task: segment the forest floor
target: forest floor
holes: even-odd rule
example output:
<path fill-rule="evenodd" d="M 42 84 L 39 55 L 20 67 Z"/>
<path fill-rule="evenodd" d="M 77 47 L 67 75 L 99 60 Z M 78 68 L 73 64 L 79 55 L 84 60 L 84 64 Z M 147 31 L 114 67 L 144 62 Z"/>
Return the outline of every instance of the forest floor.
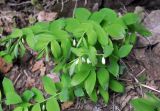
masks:
<path fill-rule="evenodd" d="M 137 43 L 132 52 L 128 57 L 121 61 L 125 68 L 126 66 L 125 74 L 122 74 L 119 79 L 125 84 L 126 89 L 124 94 L 111 93 L 110 101 L 108 105 L 103 104 L 101 98 L 96 104 L 92 102 L 86 98 L 77 99 L 76 101 L 63 103 L 61 106 L 64 111 L 131 111 L 133 110 L 129 103 L 131 99 L 139 97 L 143 97 L 146 92 L 152 92 L 160 97 L 160 46 L 159 41 L 160 43 L 160 10 L 149 10 L 144 8 L 146 7 L 132 6 L 133 5 L 128 6 L 122 5 L 119 9 L 115 8 L 118 12 L 122 14 L 129 11 L 134 11 L 139 13 L 142 18 L 142 21 L 152 33 L 152 36 L 148 38 L 139 37 Z M 89 0 L 85 3 L 79 2 L 71 2 L 67 0 L 63 3 L 56 3 L 56 0 L 50 1 L 52 0 L 43 0 L 38 3 L 31 3 L 31 1 L 19 0 L 16 2 L 13 0 L 8 0 L 8 2 L 1 0 L 0 3 L 0 37 L 11 33 L 14 27 L 18 27 L 20 28 L 31 25 L 38 21 L 51 21 L 57 18 L 62 17 L 72 16 L 72 10 L 76 7 L 80 6 L 84 6 L 94 11 L 100 8 L 105 7 L 99 1 L 95 0 Z M 38 61 L 35 60 L 34 56 L 30 54 L 26 54 L 23 59 L 15 61 L 13 64 L 6 64 L 0 57 L 0 69 L 4 75 L 10 78 L 13 82 L 16 89 L 19 93 L 23 92 L 26 88 L 36 87 L 40 89 L 43 89 L 41 82 L 41 76 L 46 75 L 52 73 L 50 72 L 54 67 L 54 62 L 47 62 L 43 59 Z"/>

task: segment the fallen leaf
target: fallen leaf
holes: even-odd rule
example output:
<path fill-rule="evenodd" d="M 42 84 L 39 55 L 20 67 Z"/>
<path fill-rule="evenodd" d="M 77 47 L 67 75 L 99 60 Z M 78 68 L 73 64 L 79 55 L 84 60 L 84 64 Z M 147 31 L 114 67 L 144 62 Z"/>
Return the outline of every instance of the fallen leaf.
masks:
<path fill-rule="evenodd" d="M 52 74 L 54 73 L 50 74 L 47 74 L 47 76 L 51 78 L 54 82 L 60 82 L 60 79 L 58 75 L 56 74 Z"/>
<path fill-rule="evenodd" d="M 34 86 L 35 84 L 35 80 L 33 78 L 29 77 L 28 77 L 26 81 L 25 87 L 28 88 L 30 88 Z"/>
<path fill-rule="evenodd" d="M 37 18 L 39 22 L 46 21 L 51 21 L 56 19 L 57 17 L 57 12 L 48 12 L 43 11 L 39 12 L 39 13 Z"/>
<path fill-rule="evenodd" d="M 34 72 L 38 70 L 39 70 L 44 67 L 44 63 L 43 60 L 40 60 L 38 61 L 34 64 L 32 68 L 32 72 Z"/>
<path fill-rule="evenodd" d="M 65 103 L 61 104 L 62 110 L 64 110 L 70 108 L 73 104 L 73 102 L 71 101 L 67 101 L 69 102 L 63 102 Z"/>
<path fill-rule="evenodd" d="M 4 73 L 5 74 L 10 71 L 13 66 L 13 64 L 11 63 L 6 63 L 4 59 L 0 57 L 0 72 Z"/>
<path fill-rule="evenodd" d="M 42 67 L 40 70 L 41 73 L 39 74 L 42 76 L 44 76 L 46 71 L 46 67 Z"/>

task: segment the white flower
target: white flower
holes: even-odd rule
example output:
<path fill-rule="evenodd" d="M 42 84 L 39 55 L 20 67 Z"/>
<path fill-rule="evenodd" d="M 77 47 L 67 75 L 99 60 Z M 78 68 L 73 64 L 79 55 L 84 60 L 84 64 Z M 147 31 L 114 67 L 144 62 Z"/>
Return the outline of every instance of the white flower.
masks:
<path fill-rule="evenodd" d="M 73 42 L 73 46 L 76 46 L 76 40 L 74 38 Z"/>
<path fill-rule="evenodd" d="M 43 103 L 42 110 L 44 111 L 45 109 L 45 105 Z"/>
<path fill-rule="evenodd" d="M 78 58 L 75 62 L 77 65 L 79 61 L 79 60 Z"/>
<path fill-rule="evenodd" d="M 86 62 L 85 58 L 83 56 L 82 58 L 82 62 Z"/>
<path fill-rule="evenodd" d="M 105 61 L 105 59 L 106 58 L 102 57 L 102 64 L 103 64 L 107 63 Z"/>
<path fill-rule="evenodd" d="M 88 58 L 87 57 L 87 62 L 88 64 L 91 63 L 90 59 Z"/>

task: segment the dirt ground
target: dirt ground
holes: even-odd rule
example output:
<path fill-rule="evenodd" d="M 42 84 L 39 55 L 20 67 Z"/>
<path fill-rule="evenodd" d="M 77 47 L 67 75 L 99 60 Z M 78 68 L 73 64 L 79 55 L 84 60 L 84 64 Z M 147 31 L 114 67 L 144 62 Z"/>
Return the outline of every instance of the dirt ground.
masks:
<path fill-rule="evenodd" d="M 86 7 L 91 10 L 94 11 L 104 7 L 110 7 L 114 9 L 120 13 L 124 13 L 130 11 L 140 12 L 140 16 L 142 17 L 142 21 L 152 33 L 152 36 L 148 38 L 139 37 L 137 43 L 129 57 L 119 62 L 126 67 L 125 72 L 119 79 L 126 85 L 126 89 L 124 94 L 119 94 L 111 92 L 110 101 L 109 105 L 104 105 L 101 99 L 96 103 L 91 102 L 89 99 L 85 98 L 77 99 L 76 101 L 67 103 L 62 105 L 64 111 L 133 111 L 133 109 L 129 103 L 131 99 L 144 96 L 144 92 L 152 92 L 160 97 L 160 52 L 160 44 L 159 46 L 160 38 L 160 10 L 157 8 L 160 7 L 160 2 L 157 0 L 154 1 L 154 3 L 148 0 L 125 0 L 122 2 L 114 0 L 111 2 L 103 0 L 67 0 L 62 0 L 63 3 L 58 0 L 43 0 L 34 3 L 33 0 L 29 1 L 25 0 L 0 0 L 0 37 L 6 35 L 10 33 L 15 26 L 20 28 L 31 25 L 38 21 L 50 21 L 60 17 L 72 16 L 73 9 L 76 7 Z M 0 69 L 6 69 L 2 71 L 6 74 L 1 74 L 10 78 L 13 82 L 16 89 L 19 93 L 23 92 L 26 88 L 36 87 L 40 89 L 43 89 L 40 78 L 44 75 L 51 74 L 50 70 L 54 68 L 54 62 L 47 62 L 43 60 L 36 61 L 33 55 L 28 52 L 21 60 L 17 60 L 12 64 L 1 64 Z M 4 62 L 0 60 L 1 63 Z"/>

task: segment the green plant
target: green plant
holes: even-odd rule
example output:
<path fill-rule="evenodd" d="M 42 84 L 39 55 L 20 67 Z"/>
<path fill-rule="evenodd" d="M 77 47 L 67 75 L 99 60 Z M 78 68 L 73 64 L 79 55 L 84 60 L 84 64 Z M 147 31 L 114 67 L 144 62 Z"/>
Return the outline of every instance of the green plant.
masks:
<path fill-rule="evenodd" d="M 160 111 L 160 99 L 158 98 L 154 95 L 150 93 L 148 94 L 147 94 L 145 98 L 138 98 L 131 101 L 132 106 L 134 107 L 135 111 Z"/>
<path fill-rule="evenodd" d="M 6 61 L 10 62 L 18 57 L 22 57 L 26 52 L 26 47 L 28 47 L 34 51 L 38 53 L 37 60 L 45 56 L 47 61 L 52 60 L 55 62 L 56 66 L 53 71 L 56 72 L 61 79 L 61 81 L 53 86 L 48 83 L 45 83 L 49 86 L 43 88 L 53 95 L 59 94 L 57 99 L 62 102 L 72 100 L 76 97 L 80 97 L 88 95 L 92 101 L 96 102 L 98 99 L 97 95 L 101 95 L 103 98 L 105 103 L 108 103 L 109 97 L 109 89 L 110 89 L 116 92 L 123 93 L 124 91 L 124 86 L 117 80 L 119 76 L 120 68 L 119 60 L 127 56 L 131 51 L 136 40 L 136 34 L 138 33 L 144 36 L 149 36 L 150 32 L 141 24 L 139 18 L 136 14 L 132 13 L 128 13 L 123 16 L 118 16 L 116 12 L 110 9 L 105 8 L 93 13 L 84 8 L 77 8 L 73 18 L 63 18 L 56 20 L 52 22 L 41 22 L 29 27 L 21 29 L 15 29 L 12 34 L 2 39 L 0 39 L 0 43 L 6 47 L 6 49 L 0 52 L 0 56 L 4 58 Z"/>
<path fill-rule="evenodd" d="M 13 86 L 13 84 L 9 79 L 5 78 L 4 79 L 2 85 L 3 83 L 4 94 L 6 98 L 5 100 L 5 104 L 8 105 L 15 105 L 15 107 L 14 111 L 29 111 L 27 110 L 34 111 L 45 111 L 43 110 L 47 109 L 47 111 L 52 111 L 54 106 L 55 111 L 60 111 L 60 108 L 56 98 L 57 98 L 58 94 L 56 94 L 56 90 L 54 82 L 48 77 L 43 77 L 42 79 L 46 93 L 50 95 L 50 96 L 46 98 L 44 97 L 42 92 L 36 88 L 33 88 L 29 90 L 25 90 L 21 95 L 21 96 L 16 92 Z M 0 111 L 2 111 L 1 109 Z"/>

